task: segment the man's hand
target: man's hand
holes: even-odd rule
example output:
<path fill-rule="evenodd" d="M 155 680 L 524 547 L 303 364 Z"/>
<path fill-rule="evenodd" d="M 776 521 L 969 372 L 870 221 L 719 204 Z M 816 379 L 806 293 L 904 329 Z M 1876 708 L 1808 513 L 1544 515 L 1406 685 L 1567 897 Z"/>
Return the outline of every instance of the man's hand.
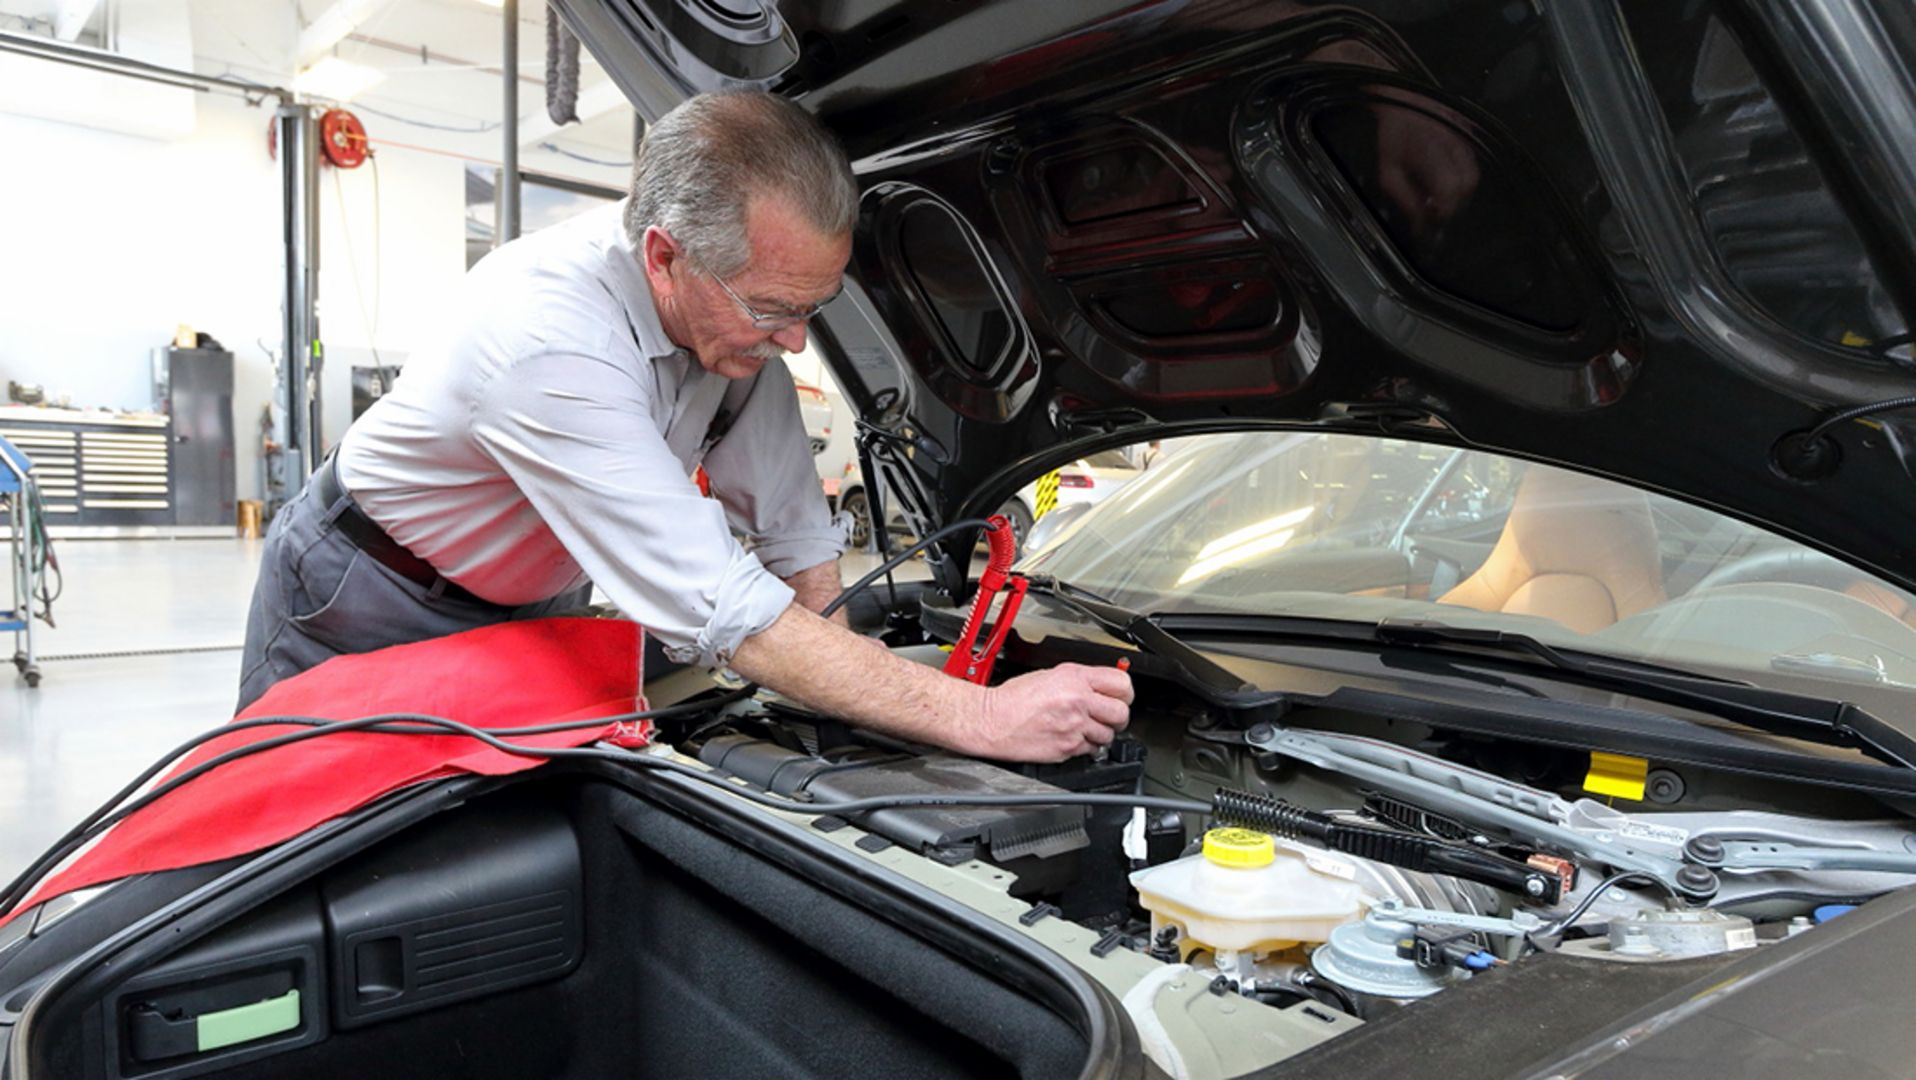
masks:
<path fill-rule="evenodd" d="M 975 730 L 959 750 L 999 760 L 1057 762 L 1107 746 L 1127 724 L 1134 694 L 1129 675 L 1117 669 L 1064 664 L 1052 669 L 1028 673 L 987 691 Z"/>
<path fill-rule="evenodd" d="M 730 664 L 738 673 L 818 710 L 879 731 L 972 754 L 1003 760 L 1055 762 L 1105 746 L 1127 723 L 1133 692 L 1129 676 L 1116 668 L 1096 668 L 1073 664 L 1020 676 L 990 690 L 944 674 L 941 670 L 904 660 L 879 645 L 820 618 L 796 602 L 767 629 L 746 639 Z"/>

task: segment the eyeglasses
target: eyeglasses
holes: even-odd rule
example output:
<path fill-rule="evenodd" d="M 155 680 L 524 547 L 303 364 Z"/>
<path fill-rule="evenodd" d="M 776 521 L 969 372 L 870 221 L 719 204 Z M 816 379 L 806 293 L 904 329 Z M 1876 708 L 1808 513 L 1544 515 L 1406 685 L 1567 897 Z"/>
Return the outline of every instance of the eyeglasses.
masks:
<path fill-rule="evenodd" d="M 738 307 L 748 316 L 754 329 L 765 331 L 776 331 L 805 323 L 816 316 L 842 293 L 843 284 L 828 297 L 801 312 L 766 314 L 755 310 L 721 277 L 708 271 L 707 275 L 717 282 Z"/>

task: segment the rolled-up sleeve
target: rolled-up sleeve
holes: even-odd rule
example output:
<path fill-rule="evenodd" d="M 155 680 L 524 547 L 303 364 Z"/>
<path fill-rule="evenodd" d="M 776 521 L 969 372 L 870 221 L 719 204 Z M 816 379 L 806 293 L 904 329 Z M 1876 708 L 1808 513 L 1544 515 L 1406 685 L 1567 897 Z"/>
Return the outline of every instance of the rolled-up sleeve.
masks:
<path fill-rule="evenodd" d="M 715 494 L 750 542 L 764 568 L 783 579 L 810 568 L 836 559 L 848 548 L 847 531 L 829 512 L 811 455 L 792 377 L 783 363 L 769 363 L 761 370 L 730 431 L 708 453 L 703 463 Z"/>
<path fill-rule="evenodd" d="M 652 422 L 641 384 L 610 361 L 574 353 L 551 353 L 519 359 L 480 394 L 471 428 L 478 446 L 505 472 L 560 543 L 613 604 L 659 639 L 674 662 L 727 666 L 744 639 L 769 627 L 793 602 L 794 591 L 730 535 L 721 505 L 701 495 Z"/>

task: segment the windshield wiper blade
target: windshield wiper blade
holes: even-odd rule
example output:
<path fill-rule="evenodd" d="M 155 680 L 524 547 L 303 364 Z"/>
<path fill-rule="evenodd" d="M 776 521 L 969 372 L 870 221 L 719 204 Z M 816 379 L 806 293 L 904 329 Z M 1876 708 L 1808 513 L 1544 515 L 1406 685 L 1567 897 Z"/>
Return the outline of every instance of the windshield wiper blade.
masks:
<path fill-rule="evenodd" d="M 1041 594 L 1086 619 L 1115 638 L 1127 642 L 1163 664 L 1166 674 L 1211 704 L 1236 710 L 1254 709 L 1281 704 L 1288 699 L 1283 693 L 1263 690 L 1246 681 L 1156 624 L 1151 616 L 1117 604 L 1049 575 L 1028 576 L 1029 592 Z"/>
<path fill-rule="evenodd" d="M 1460 648 L 1524 655 L 1590 683 L 1648 699 L 1697 710 L 1768 733 L 1828 745 L 1857 749 L 1888 763 L 1910 768 L 1916 761 L 1916 740 L 1857 705 L 1725 680 L 1677 672 L 1642 663 L 1571 654 L 1525 634 L 1494 629 L 1455 626 L 1431 620 L 1384 619 L 1372 626 L 1373 639 L 1388 644 L 1417 647 Z"/>

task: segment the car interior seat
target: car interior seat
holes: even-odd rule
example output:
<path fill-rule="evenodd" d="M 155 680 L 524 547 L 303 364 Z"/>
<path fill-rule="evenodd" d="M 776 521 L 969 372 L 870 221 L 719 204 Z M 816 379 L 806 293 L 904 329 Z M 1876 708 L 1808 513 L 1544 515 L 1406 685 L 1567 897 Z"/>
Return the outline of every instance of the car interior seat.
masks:
<path fill-rule="evenodd" d="M 1912 604 L 1910 595 L 1872 581 L 1858 580 L 1842 590 L 1845 594 L 1869 604 L 1912 627 L 1916 627 L 1916 604 Z"/>
<path fill-rule="evenodd" d="M 1645 495 L 1620 485 L 1534 464 L 1523 477 L 1499 539 L 1483 565 L 1438 601 L 1483 610 L 1549 618 L 1579 633 L 1591 633 L 1665 600 L 1658 537 Z"/>

